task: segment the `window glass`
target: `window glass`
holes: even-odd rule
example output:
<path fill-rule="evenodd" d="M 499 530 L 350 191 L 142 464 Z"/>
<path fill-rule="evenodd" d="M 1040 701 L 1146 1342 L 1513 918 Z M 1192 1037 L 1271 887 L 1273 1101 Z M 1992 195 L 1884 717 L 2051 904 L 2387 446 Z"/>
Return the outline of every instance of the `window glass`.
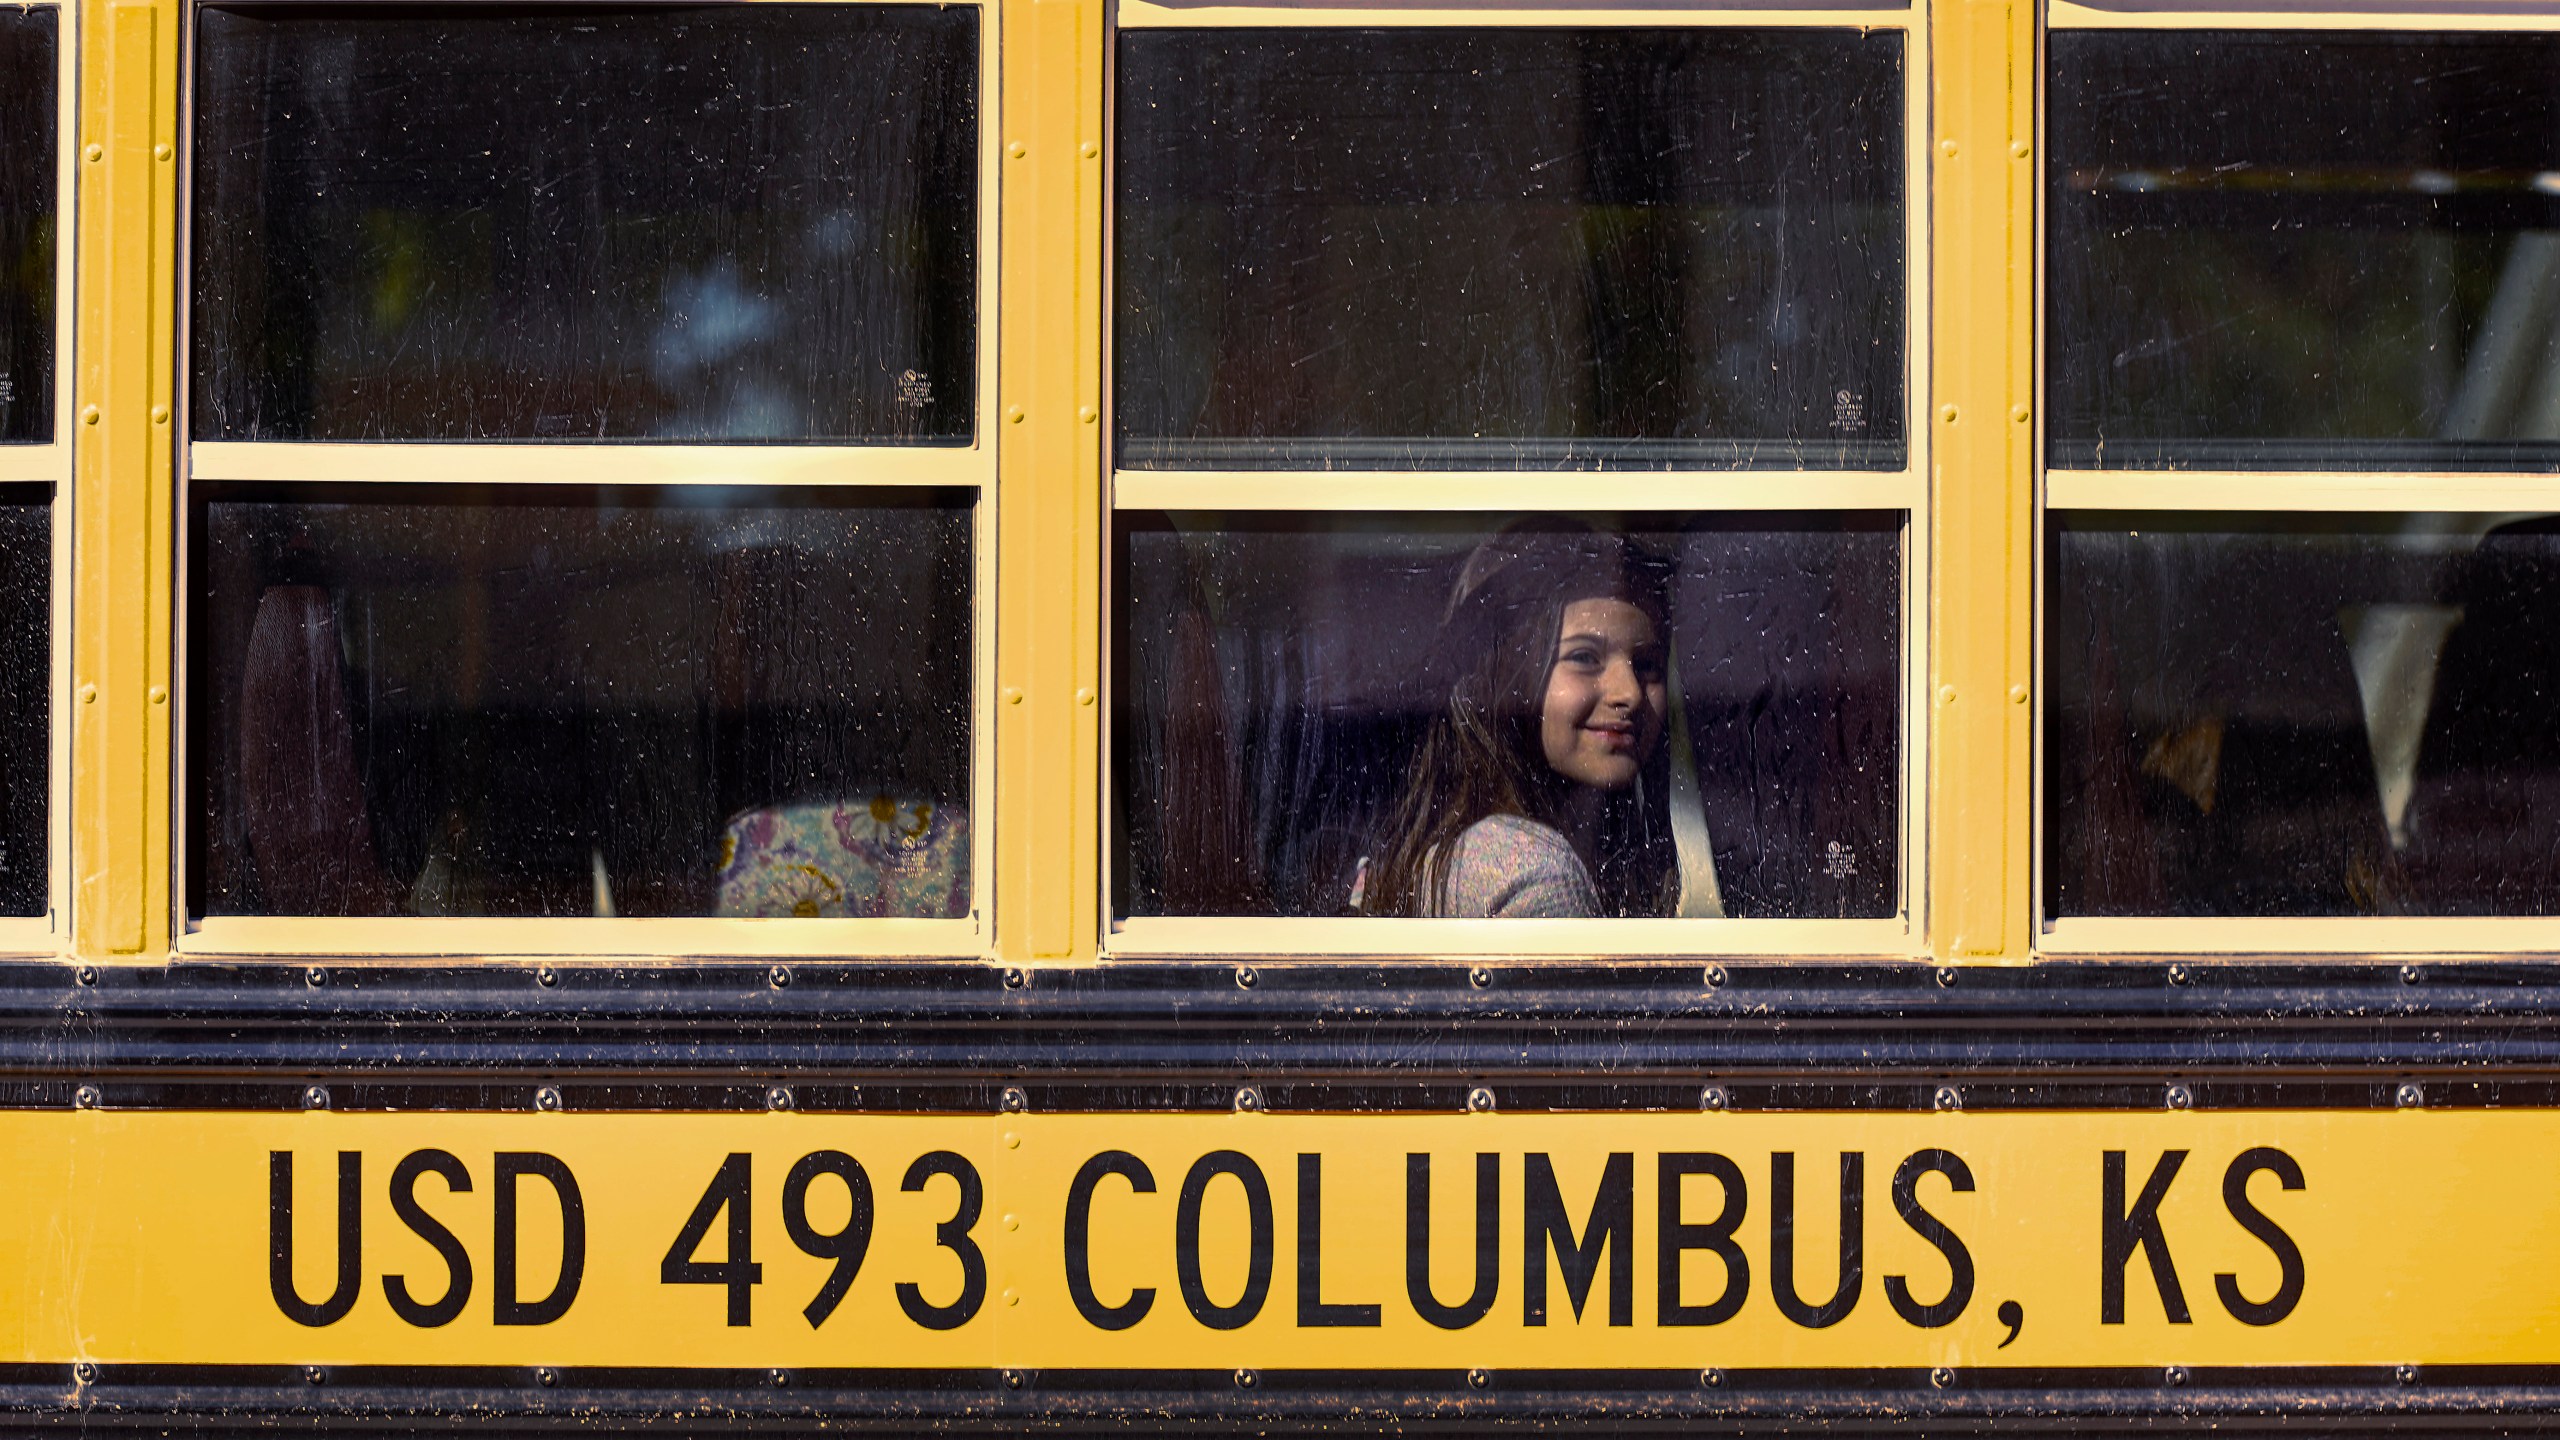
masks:
<path fill-rule="evenodd" d="M 189 682 L 193 905 L 198 914 L 573 916 L 959 916 L 970 914 L 972 493 L 588 487 L 262 487 L 199 482 L 193 490 Z"/>
<path fill-rule="evenodd" d="M 1118 462 L 1123 468 L 1901 468 L 1905 449 L 1903 36 L 1835 29 L 1433 29 L 1371 30 L 1128 30 L 1119 36 L 1116 382 Z"/>
<path fill-rule="evenodd" d="M 1897 913 L 1902 517 L 1847 513 L 1627 519 L 1122 513 L 1115 728 L 1121 914 L 1724 914 L 1740 917 L 1885 917 Z M 1413 901 L 1412 864 L 1437 849 L 1449 858 L 1445 902 Z"/>
<path fill-rule="evenodd" d="M 2057 517 L 2050 554 L 2047 907 L 2072 915 L 2560 915 L 2560 561 L 2560 522 L 2516 515 L 2130 515 L 2089 512 Z"/>
<path fill-rule="evenodd" d="M 2548 470 L 2560 464 L 2560 35 L 2108 30 L 2052 33 L 2047 226 L 2050 462 L 2057 467 Z"/>
<path fill-rule="evenodd" d="M 57 263 L 57 14 L 50 8 L 0 7 L 0 443 L 45 443 L 53 439 Z"/>
<path fill-rule="evenodd" d="M 44 916 L 48 910 L 48 831 L 51 740 L 51 606 L 52 564 L 51 487 L 50 483 L 0 485 L 0 916 Z"/>
<path fill-rule="evenodd" d="M 206 440 L 439 440 L 546 439 L 967 442 L 975 406 L 978 14 L 972 7 L 897 6 L 273 6 L 211 7 L 198 12 L 194 200 L 194 436 Z"/>

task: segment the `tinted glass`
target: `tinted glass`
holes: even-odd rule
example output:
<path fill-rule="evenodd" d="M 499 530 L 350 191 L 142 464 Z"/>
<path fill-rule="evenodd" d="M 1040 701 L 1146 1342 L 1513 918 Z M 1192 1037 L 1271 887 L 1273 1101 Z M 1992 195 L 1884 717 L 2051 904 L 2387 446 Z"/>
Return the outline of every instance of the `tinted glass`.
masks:
<path fill-rule="evenodd" d="M 2501 516 L 2176 516 L 2069 516 L 2052 540 L 2050 655 L 2048 908 L 2061 915 L 2560 914 L 2560 527 L 2549 520 Z"/>
<path fill-rule="evenodd" d="M 0 486 L 0 916 L 40 916 L 47 913 L 51 663 L 51 486 L 38 484 Z"/>
<path fill-rule="evenodd" d="M 1115 343 L 1120 464 L 1172 468 L 1899 467 L 1904 448 L 1903 40 L 1899 33 L 1834 30 L 1137 30 L 1119 37 Z"/>
<path fill-rule="evenodd" d="M 664 490 L 377 488 L 331 496 L 198 483 L 194 488 L 190 682 L 194 908 L 201 914 L 759 916 L 969 913 L 971 504 L 966 496 Z"/>
<path fill-rule="evenodd" d="M 0 443 L 44 443 L 53 439 L 54 355 L 56 337 L 57 79 L 57 15 L 51 8 L 0 8 Z"/>
<path fill-rule="evenodd" d="M 213 7 L 198 20 L 194 200 L 195 436 L 221 440 L 552 439 L 966 441 L 973 411 L 978 19 L 974 7 L 823 5 L 623 8 L 369 6 Z"/>
<path fill-rule="evenodd" d="M 1472 627 L 1448 620 L 1454 597 L 1488 570 L 1484 556 L 1517 537 L 1591 536 L 1571 517 L 1539 517 L 1488 543 L 1504 517 L 1123 514 L 1115 731 L 1121 914 L 1350 914 L 1363 866 L 1394 848 L 1398 809 L 1467 676 L 1481 661 Z M 1901 549 L 1900 516 L 1761 514 L 1742 520 L 1637 519 L 1621 536 L 1659 568 L 1664 717 L 1658 734 L 1624 744 L 1636 779 L 1606 799 L 1558 785 L 1558 829 L 1581 807 L 1589 828 L 1575 837 L 1607 914 L 1664 914 L 1666 881 L 1695 874 L 1707 853 L 1724 914 L 1740 917 L 1890 917 L 1896 905 Z M 1541 728 L 1570 695 L 1549 696 L 1569 657 L 1547 652 L 1579 622 L 1553 608 L 1532 613 L 1534 664 L 1515 679 Z M 1542 749 L 1520 763 L 1568 769 Z"/>
<path fill-rule="evenodd" d="M 2227 33 L 2122 30 L 2053 33 L 2047 239 L 2051 459 L 2055 466 L 2547 470 L 2560 463 L 2560 35 L 2523 34 Z"/>

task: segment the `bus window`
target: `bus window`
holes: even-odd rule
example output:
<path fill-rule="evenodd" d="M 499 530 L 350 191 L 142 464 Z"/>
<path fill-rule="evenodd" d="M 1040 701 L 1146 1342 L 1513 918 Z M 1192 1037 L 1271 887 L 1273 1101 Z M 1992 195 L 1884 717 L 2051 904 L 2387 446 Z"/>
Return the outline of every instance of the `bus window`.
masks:
<path fill-rule="evenodd" d="M 1833 933 L 1751 931 L 1762 945 L 1903 945 L 1911 521 L 1927 494 L 1911 441 L 1911 129 L 1904 30 L 1659 16 L 1642 25 L 1329 27 L 1300 10 L 1229 29 L 1165 13 L 1118 34 L 1112 344 L 1115 532 L 1109 896 L 1117 948 L 1590 945 L 1590 931 L 1418 929 L 1411 921 L 1672 921 L 1611 940 L 1666 949 L 1744 942 L 1705 921 L 1847 924 Z M 1261 917 L 1220 942 L 1214 917 Z"/>
<path fill-rule="evenodd" d="M 50 7 L 14 7 L 0 14 L 0 445 L 51 442 L 55 393 L 57 196 L 57 12 Z"/>
<path fill-rule="evenodd" d="M 817 3 L 782 6 L 212 6 L 197 15 L 183 754 L 188 942 L 207 949 L 792 950 L 954 953 L 982 946 L 984 728 L 978 712 L 988 568 L 987 382 L 982 17 L 977 8 Z"/>
<path fill-rule="evenodd" d="M 61 329 L 59 236 L 61 63 L 60 14 L 52 6 L 0 8 L 0 917 L 42 917 L 48 914 L 53 738 L 52 600 L 57 578 L 53 498 L 69 469 L 56 435 Z"/>

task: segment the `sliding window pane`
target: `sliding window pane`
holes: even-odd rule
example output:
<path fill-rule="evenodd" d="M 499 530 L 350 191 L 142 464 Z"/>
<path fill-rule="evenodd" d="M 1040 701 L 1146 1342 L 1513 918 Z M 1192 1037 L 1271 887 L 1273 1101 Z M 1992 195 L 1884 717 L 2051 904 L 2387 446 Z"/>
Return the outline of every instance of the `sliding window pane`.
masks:
<path fill-rule="evenodd" d="M 2087 512 L 2055 517 L 2050 562 L 2047 910 L 2054 915 L 2555 915 L 2560 909 L 2560 522 L 2510 515 L 2130 515 Z"/>
<path fill-rule="evenodd" d="M 558 440 L 967 442 L 976 400 L 978 10 L 917 5 L 495 6 L 211 6 L 198 15 L 194 203 L 194 434 L 199 440 Z"/>
<path fill-rule="evenodd" d="M 208 915 L 741 916 L 967 916 L 970 912 L 972 495 L 965 492 L 426 486 L 268 488 L 200 482 L 193 487 L 189 758 L 193 912 Z"/>
<path fill-rule="evenodd" d="M 1433 29 L 1374 30 L 1136 30 L 1119 37 L 1115 338 L 1118 464 L 1132 468 L 1900 468 L 1905 450 L 1904 40 L 1899 31 L 1686 29 Z"/>
<path fill-rule="evenodd" d="M 57 315 L 58 73 L 58 13 L 50 7 L 0 7 L 0 443 L 44 443 L 53 439 Z"/>
<path fill-rule="evenodd" d="M 2047 226 L 2050 462 L 2057 467 L 2547 471 L 2560 466 L 2560 34 L 2213 31 L 2057 31 L 2052 35 Z"/>
<path fill-rule="evenodd" d="M 48 818 L 50 813 L 52 649 L 52 485 L 39 483 L 0 486 L 0 916 L 43 916 L 48 910 Z"/>
<path fill-rule="evenodd" d="M 1859 513 L 1630 518 L 1623 528 L 1566 517 L 1122 513 L 1115 738 L 1119 914 L 1729 915 L 1739 917 L 1891 917 L 1897 906 L 1902 516 Z M 1391 860 L 1415 838 L 1455 859 L 1445 901 L 1416 900 Z"/>

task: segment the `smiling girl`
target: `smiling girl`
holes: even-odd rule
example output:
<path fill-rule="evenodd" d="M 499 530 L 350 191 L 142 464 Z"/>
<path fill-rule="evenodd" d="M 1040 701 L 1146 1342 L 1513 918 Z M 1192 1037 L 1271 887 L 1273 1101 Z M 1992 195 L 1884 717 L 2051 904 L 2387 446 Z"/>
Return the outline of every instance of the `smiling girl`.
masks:
<path fill-rule="evenodd" d="M 1487 541 L 1467 559 L 1444 614 L 1435 663 L 1441 700 L 1373 864 L 1366 867 L 1352 903 L 1365 913 L 1459 918 L 1660 915 L 1674 905 L 1676 860 L 1662 813 L 1661 743 L 1666 724 L 1671 570 L 1669 564 L 1622 536 L 1521 521 Z"/>

